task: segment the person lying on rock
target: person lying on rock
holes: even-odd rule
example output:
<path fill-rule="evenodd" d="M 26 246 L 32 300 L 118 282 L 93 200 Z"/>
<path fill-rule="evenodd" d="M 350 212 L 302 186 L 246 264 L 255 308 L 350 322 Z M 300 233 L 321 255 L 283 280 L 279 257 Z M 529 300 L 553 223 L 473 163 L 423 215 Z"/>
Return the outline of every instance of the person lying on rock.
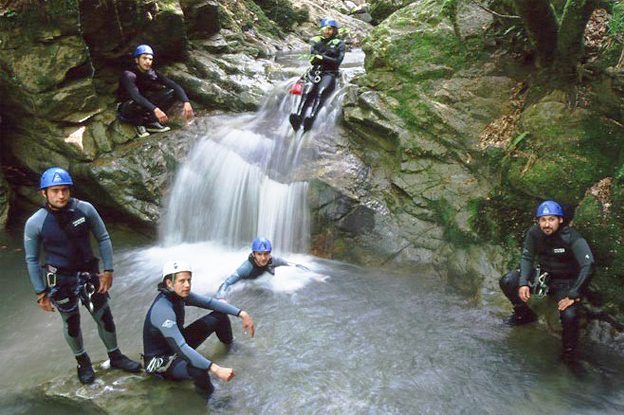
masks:
<path fill-rule="evenodd" d="M 594 261 L 592 253 L 585 239 L 575 230 L 568 226 L 564 219 L 564 211 L 560 204 L 549 199 L 540 204 L 536 211 L 537 222 L 528 229 L 523 245 L 520 266 L 520 270 L 507 273 L 499 281 L 502 291 L 512 304 L 514 309 L 513 314 L 504 322 L 511 326 L 518 326 L 536 321 L 537 317 L 527 304 L 532 295 L 547 295 L 552 297 L 557 303 L 563 330 L 562 337 L 563 352 L 562 357 L 563 361 L 574 369 L 578 368 L 579 312 L 582 294 L 589 281 Z"/>
<path fill-rule="evenodd" d="M 169 121 L 169 117 L 166 112 L 171 108 L 176 99 L 183 103 L 183 116 L 188 123 L 194 115 L 192 106 L 183 88 L 170 79 L 153 69 L 154 51 L 149 45 L 142 44 L 136 47 L 133 53 L 134 65 L 123 72 L 120 78 L 117 94 L 119 100 L 117 116 L 121 121 L 130 123 L 134 125 L 138 137 L 142 138 L 154 133 L 169 131 L 169 127 L 163 125 Z"/>
<path fill-rule="evenodd" d="M 233 336 L 228 314 L 239 317 L 242 321 L 243 332 L 249 332 L 252 338 L 256 332 L 252 318 L 247 312 L 229 304 L 216 299 L 191 292 L 192 269 L 190 265 L 180 260 L 164 263 L 161 282 L 157 285 L 159 292 L 148 311 L 145 318 L 143 331 L 144 353 L 144 363 L 146 372 L 169 380 L 193 380 L 197 390 L 207 397 L 215 390 L 210 379 L 210 373 L 223 381 L 230 381 L 235 374 L 232 368 L 220 367 L 195 350 L 214 332 L 219 340 L 228 347 L 233 343 Z M 213 311 L 184 327 L 185 306 L 193 306 Z"/>
<path fill-rule="evenodd" d="M 329 16 L 320 21 L 321 35 L 312 38 L 310 62 L 312 66 L 303 77 L 305 84 L 296 112 L 290 114 L 289 120 L 293 129 L 297 131 L 303 122 L 304 131 L 310 130 L 324 102 L 335 88 L 336 78 L 339 73 L 339 67 L 345 57 L 345 43 L 337 37 L 338 33 L 338 22 Z M 311 107 L 308 115 L 306 111 Z"/>
<path fill-rule="evenodd" d="M 89 357 L 85 350 L 80 324 L 79 301 L 86 307 L 97 325 L 99 335 L 107 350 L 111 367 L 122 369 L 129 372 L 137 372 L 141 370 L 140 364 L 123 355 L 118 348 L 115 325 L 108 301 L 108 293 L 113 281 L 113 253 L 111 240 L 102 219 L 91 204 L 71 197 L 72 178 L 66 170 L 53 166 L 42 173 L 40 181 L 40 190 L 45 202 L 44 206 L 32 215 L 25 224 L 24 239 L 25 256 L 29 277 L 37 298 L 38 305 L 43 311 L 51 312 L 57 309 L 63 321 L 65 338 L 78 363 L 77 372 L 81 384 L 92 384 L 95 380 L 95 374 Z M 93 255 L 90 242 L 91 234 L 96 238 L 103 264 L 104 271 L 99 272 L 99 260 Z M 39 264 L 41 247 L 45 251 L 43 268 Z"/>
<path fill-rule="evenodd" d="M 275 268 L 282 266 L 295 266 L 303 269 L 308 270 L 305 266 L 288 262 L 284 259 L 279 257 L 271 257 L 272 246 L 270 240 L 264 237 L 258 237 L 252 241 L 251 248 L 252 251 L 247 258 L 234 273 L 229 276 L 220 286 L 217 291 L 216 297 L 224 300 L 230 289 L 230 287 L 242 279 L 255 279 L 267 272 L 273 275 L 275 274 Z"/>

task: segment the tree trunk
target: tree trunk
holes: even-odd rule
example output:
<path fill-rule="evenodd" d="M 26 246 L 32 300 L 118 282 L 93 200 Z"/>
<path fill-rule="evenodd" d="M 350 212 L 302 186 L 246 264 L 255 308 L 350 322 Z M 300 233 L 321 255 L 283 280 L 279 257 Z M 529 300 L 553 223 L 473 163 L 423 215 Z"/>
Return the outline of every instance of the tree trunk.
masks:
<path fill-rule="evenodd" d="M 584 44 L 583 38 L 585 29 L 593 11 L 597 6 L 596 0 L 568 0 L 564 8 L 559 28 L 557 46 L 557 63 L 564 72 L 573 71 L 583 54 Z"/>
<path fill-rule="evenodd" d="M 543 66 L 547 66 L 554 62 L 557 45 L 558 22 L 555 15 L 548 0 L 514 0 L 515 9 L 522 19 L 524 25 L 531 39 L 535 44 L 539 64 Z"/>

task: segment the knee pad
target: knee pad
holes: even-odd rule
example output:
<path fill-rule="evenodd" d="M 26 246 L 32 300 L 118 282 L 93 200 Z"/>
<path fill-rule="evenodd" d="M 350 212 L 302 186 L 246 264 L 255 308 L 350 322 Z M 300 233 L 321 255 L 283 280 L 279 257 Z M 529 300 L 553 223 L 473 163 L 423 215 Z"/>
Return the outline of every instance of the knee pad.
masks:
<path fill-rule="evenodd" d="M 78 337 L 80 334 L 80 317 L 79 313 L 72 313 L 74 314 L 70 315 L 66 322 L 68 335 L 72 337 Z"/>
<path fill-rule="evenodd" d="M 505 291 L 506 288 L 513 284 L 514 276 L 515 271 L 511 271 L 503 275 L 499 280 L 499 285 L 501 289 L 501 290 Z"/>
<path fill-rule="evenodd" d="M 111 307 L 106 307 L 106 308 L 103 312 L 101 317 L 100 318 L 103 323 L 103 326 L 106 331 L 111 332 L 111 333 L 115 331 L 115 326 L 112 314 L 110 308 Z"/>

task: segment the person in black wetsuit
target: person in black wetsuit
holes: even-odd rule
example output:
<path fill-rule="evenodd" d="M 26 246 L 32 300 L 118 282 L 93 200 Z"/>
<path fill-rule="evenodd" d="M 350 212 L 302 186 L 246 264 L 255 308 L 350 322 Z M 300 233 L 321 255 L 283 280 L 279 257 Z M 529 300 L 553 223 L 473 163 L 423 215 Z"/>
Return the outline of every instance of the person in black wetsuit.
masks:
<path fill-rule="evenodd" d="M 150 132 L 164 132 L 171 129 L 163 125 L 170 119 L 166 113 L 170 109 L 176 98 L 183 103 L 183 116 L 188 122 L 194 115 L 193 110 L 189 100 L 183 88 L 173 81 L 152 68 L 154 56 L 153 49 L 148 45 L 138 45 L 133 53 L 134 65 L 129 69 L 124 71 L 121 75 L 117 92 L 119 102 L 117 116 L 121 121 L 132 123 L 135 127 L 138 137 L 142 138 L 148 136 Z"/>
<path fill-rule="evenodd" d="M 219 366 L 195 350 L 214 332 L 222 343 L 228 346 L 234 341 L 228 315 L 238 316 L 242 321 L 243 329 L 253 337 L 255 333 L 255 327 L 252 318 L 247 312 L 213 298 L 197 294 L 191 292 L 192 269 L 189 264 L 182 261 L 172 261 L 163 266 L 162 279 L 158 286 L 159 293 L 152 304 L 145 318 L 143 331 L 144 363 L 146 372 L 172 380 L 185 380 L 192 379 L 199 390 L 208 397 L 214 390 L 209 373 L 224 381 L 230 381 L 235 375 L 233 369 Z M 186 327 L 184 325 L 186 306 L 193 306 L 214 311 L 198 319 Z"/>
<path fill-rule="evenodd" d="M 252 241 L 251 248 L 252 251 L 247 259 L 240 265 L 238 269 L 223 282 L 218 289 L 216 295 L 217 299 L 224 299 L 229 291 L 230 287 L 242 279 L 255 279 L 267 272 L 273 275 L 275 274 L 275 268 L 282 266 L 295 266 L 307 270 L 309 270 L 302 265 L 291 263 L 282 258 L 271 255 L 272 247 L 270 240 L 264 237 L 259 237 Z"/>
<path fill-rule="evenodd" d="M 80 383 L 89 384 L 95 382 L 95 374 L 89 357 L 85 350 L 80 325 L 79 300 L 87 308 L 97 325 L 99 335 L 107 349 L 111 366 L 131 372 L 138 372 L 141 368 L 139 363 L 131 360 L 121 353 L 117 344 L 116 330 L 108 300 L 108 291 L 113 281 L 113 252 L 110 237 L 100 216 L 91 204 L 71 197 L 72 178 L 66 170 L 54 166 L 43 173 L 40 182 L 41 193 L 45 200 L 45 205 L 31 216 L 26 223 L 24 233 L 25 258 L 31 283 L 35 291 L 39 308 L 50 313 L 57 309 L 63 321 L 65 339 L 72 350 L 78 363 L 77 371 Z M 100 274 L 97 258 L 92 253 L 90 241 L 91 234 L 96 238 L 104 269 Z M 41 247 L 45 252 L 43 268 L 39 264 Z"/>
<path fill-rule="evenodd" d="M 523 325 L 537 320 L 537 315 L 526 305 L 531 295 L 531 286 L 546 292 L 557 301 L 563 330 L 562 337 L 563 352 L 562 357 L 565 362 L 573 365 L 577 363 L 578 355 L 579 323 L 579 310 L 582 293 L 589 281 L 594 261 L 593 255 L 586 241 L 579 233 L 564 222 L 564 212 L 560 204 L 550 200 L 539 204 L 536 213 L 537 223 L 528 230 L 524 241 L 519 271 L 509 272 L 500 279 L 500 286 L 503 292 L 511 302 L 514 308 L 513 314 L 506 320 L 506 324 L 513 326 Z M 538 264 L 539 271 L 535 271 Z"/>
<path fill-rule="evenodd" d="M 310 61 L 312 65 L 303 77 L 305 81 L 305 86 L 299 103 L 295 112 L 290 115 L 289 119 L 293 129 L 297 131 L 302 123 L 305 131 L 310 130 L 324 102 L 334 89 L 340 66 L 345 56 L 345 43 L 337 37 L 338 31 L 338 23 L 333 18 L 327 17 L 320 21 L 321 35 L 312 38 L 311 53 Z M 309 114 L 307 114 L 308 108 L 311 108 Z"/>

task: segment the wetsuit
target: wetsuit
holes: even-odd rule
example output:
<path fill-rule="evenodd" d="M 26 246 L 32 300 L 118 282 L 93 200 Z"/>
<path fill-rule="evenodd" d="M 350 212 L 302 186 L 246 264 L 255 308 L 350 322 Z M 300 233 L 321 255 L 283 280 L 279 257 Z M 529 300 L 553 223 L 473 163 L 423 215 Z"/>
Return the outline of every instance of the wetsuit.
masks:
<path fill-rule="evenodd" d="M 131 123 L 135 125 L 144 125 L 158 121 L 153 113 L 155 108 L 159 108 L 164 112 L 168 111 L 176 98 L 182 102 L 190 102 L 183 88 L 173 81 L 153 69 L 143 73 L 136 65 L 132 68 L 124 71 L 121 76 L 117 93 L 119 102 L 118 111 L 118 116 L 122 121 Z"/>
<path fill-rule="evenodd" d="M 327 98 L 335 88 L 336 78 L 339 73 L 339 67 L 343 60 L 345 55 L 345 46 L 344 42 L 335 36 L 329 38 L 325 38 L 321 36 L 312 37 L 311 56 L 320 55 L 322 59 L 315 58 L 311 61 L 312 66 L 304 76 L 305 84 L 304 90 L 300 101 L 297 108 L 296 113 L 291 114 L 290 120 L 294 129 L 297 130 L 303 120 L 305 130 L 309 130 L 318 114 L 320 109 Z M 311 106 L 310 114 L 306 117 L 306 110 Z"/>
<path fill-rule="evenodd" d="M 266 266 L 262 267 L 258 266 L 255 262 L 252 254 L 250 254 L 247 260 L 231 275 L 222 283 L 217 292 L 216 297 L 219 298 L 224 298 L 232 285 L 242 279 L 255 279 L 264 273 L 268 272 L 273 275 L 275 274 L 275 268 L 277 267 L 289 265 L 288 261 L 279 257 L 271 257 Z"/>
<path fill-rule="evenodd" d="M 95 209 L 90 203 L 71 198 L 66 207 L 57 211 L 45 207 L 40 209 L 28 219 L 25 226 L 24 239 L 25 254 L 28 272 L 32 286 L 37 294 L 47 292 L 51 300 L 63 319 L 65 339 L 77 357 L 85 352 L 80 325 L 79 299 L 83 302 L 97 324 L 99 334 L 109 353 L 118 349 L 115 326 L 107 299 L 109 295 L 96 293 L 99 287 L 98 268 L 98 261 L 92 252 L 90 244 L 90 233 L 97 241 L 104 269 L 112 272 L 112 244 L 104 223 Z M 41 246 L 45 252 L 45 263 L 43 270 L 39 263 Z"/>
<path fill-rule="evenodd" d="M 500 283 L 501 288 L 515 308 L 527 306 L 519 297 L 518 291 L 519 287 L 528 286 L 535 273 L 535 265 L 539 263 L 541 273 L 548 272 L 549 295 L 557 302 L 566 297 L 573 299 L 580 299 L 583 289 L 587 286 L 594 261 L 592 253 L 585 239 L 575 230 L 567 226 L 562 226 L 552 235 L 545 235 L 536 223 L 528 231 L 523 246 L 520 267 L 520 271 L 512 271 L 501 278 Z M 564 352 L 572 353 L 576 350 L 579 334 L 579 301 L 559 313 L 563 329 L 562 338 Z"/>
<path fill-rule="evenodd" d="M 233 306 L 209 297 L 192 293 L 185 299 L 168 290 L 162 284 L 158 287 L 160 292 L 152 304 L 145 318 L 143 332 L 144 356 L 145 367 L 147 372 L 161 375 L 168 379 L 177 380 L 193 379 L 196 385 L 209 393 L 213 390 L 208 371 L 212 362 L 194 350 L 214 332 L 222 343 L 229 344 L 233 341 L 231 327 L 227 314 L 238 316 L 241 310 Z M 194 306 L 215 311 L 197 320 L 184 328 L 185 306 Z"/>

